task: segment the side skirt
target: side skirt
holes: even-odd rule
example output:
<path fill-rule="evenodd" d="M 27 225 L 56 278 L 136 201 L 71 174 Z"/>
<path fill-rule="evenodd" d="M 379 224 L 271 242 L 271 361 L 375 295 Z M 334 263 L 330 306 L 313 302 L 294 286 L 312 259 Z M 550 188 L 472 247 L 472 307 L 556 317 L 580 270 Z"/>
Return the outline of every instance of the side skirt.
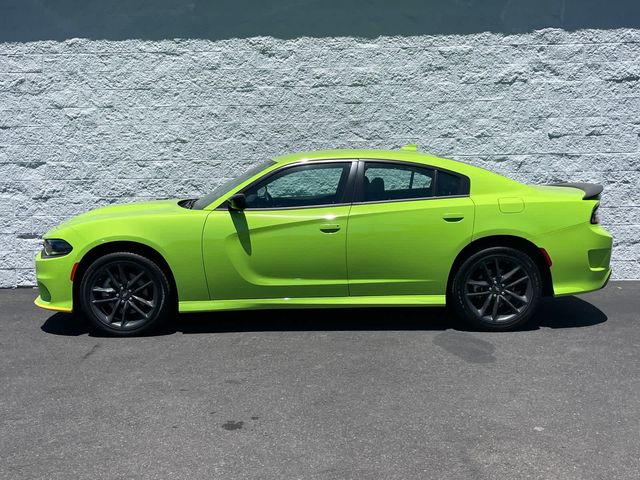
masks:
<path fill-rule="evenodd" d="M 254 299 L 220 300 L 194 301 L 179 301 L 179 312 L 183 313 L 213 311 L 296 308 L 339 308 L 385 306 L 444 306 L 446 302 L 446 295 L 401 295 L 397 296 L 364 296 L 342 297 L 294 298 Z"/>

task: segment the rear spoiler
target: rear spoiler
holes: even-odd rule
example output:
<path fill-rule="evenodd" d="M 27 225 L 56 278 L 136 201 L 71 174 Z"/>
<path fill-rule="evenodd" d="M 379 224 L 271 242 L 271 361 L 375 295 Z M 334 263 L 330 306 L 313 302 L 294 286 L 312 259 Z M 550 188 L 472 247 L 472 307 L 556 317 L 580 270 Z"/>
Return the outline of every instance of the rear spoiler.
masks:
<path fill-rule="evenodd" d="M 602 191 L 604 187 L 600 184 L 584 183 L 556 183 L 554 184 L 549 184 L 549 186 L 564 187 L 568 187 L 580 189 L 584 192 L 583 200 L 598 200 Z"/>

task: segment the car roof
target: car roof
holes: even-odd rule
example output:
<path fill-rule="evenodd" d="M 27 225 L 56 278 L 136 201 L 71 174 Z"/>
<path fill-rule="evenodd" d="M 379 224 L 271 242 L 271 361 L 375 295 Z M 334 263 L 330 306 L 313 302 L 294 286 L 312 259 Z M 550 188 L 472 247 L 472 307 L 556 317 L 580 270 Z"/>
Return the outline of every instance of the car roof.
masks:
<path fill-rule="evenodd" d="M 275 162 L 282 164 L 292 163 L 302 161 L 310 161 L 336 159 L 364 159 L 387 160 L 396 160 L 417 163 L 447 169 L 465 174 L 471 174 L 477 170 L 483 170 L 476 167 L 454 160 L 442 158 L 422 152 L 402 150 L 362 149 L 335 149 L 331 150 L 327 150 L 305 151 L 281 156 L 274 158 Z"/>
<path fill-rule="evenodd" d="M 304 161 L 311 161 L 337 159 L 353 159 L 396 160 L 417 163 L 448 170 L 465 175 L 472 179 L 472 194 L 487 193 L 498 191 L 518 190 L 526 186 L 520 183 L 494 172 L 459 161 L 443 158 L 413 150 L 351 149 L 326 150 L 306 151 L 280 156 L 272 159 L 280 165 Z"/>

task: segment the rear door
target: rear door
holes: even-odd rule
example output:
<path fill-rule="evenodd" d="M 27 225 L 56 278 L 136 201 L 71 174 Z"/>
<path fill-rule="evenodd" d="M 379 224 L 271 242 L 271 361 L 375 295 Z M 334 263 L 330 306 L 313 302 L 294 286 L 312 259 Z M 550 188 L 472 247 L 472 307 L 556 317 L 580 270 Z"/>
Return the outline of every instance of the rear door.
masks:
<path fill-rule="evenodd" d="M 355 200 L 350 212 L 347 242 L 347 258 L 350 296 L 375 295 L 444 295 L 451 265 L 459 251 L 471 240 L 474 217 L 474 206 L 469 196 L 469 179 L 458 174 L 413 163 L 389 161 L 362 161 L 359 166 L 356 181 L 357 188 Z"/>

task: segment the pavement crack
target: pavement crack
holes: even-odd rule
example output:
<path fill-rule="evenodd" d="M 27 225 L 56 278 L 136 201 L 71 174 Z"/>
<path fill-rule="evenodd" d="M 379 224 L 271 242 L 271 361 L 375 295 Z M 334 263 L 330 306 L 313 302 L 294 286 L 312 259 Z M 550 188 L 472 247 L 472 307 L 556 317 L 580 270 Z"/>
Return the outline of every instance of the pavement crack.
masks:
<path fill-rule="evenodd" d="M 98 350 L 101 345 L 100 343 L 96 343 L 90 350 L 83 355 L 81 361 L 83 361 L 90 357 L 91 356 Z"/>

